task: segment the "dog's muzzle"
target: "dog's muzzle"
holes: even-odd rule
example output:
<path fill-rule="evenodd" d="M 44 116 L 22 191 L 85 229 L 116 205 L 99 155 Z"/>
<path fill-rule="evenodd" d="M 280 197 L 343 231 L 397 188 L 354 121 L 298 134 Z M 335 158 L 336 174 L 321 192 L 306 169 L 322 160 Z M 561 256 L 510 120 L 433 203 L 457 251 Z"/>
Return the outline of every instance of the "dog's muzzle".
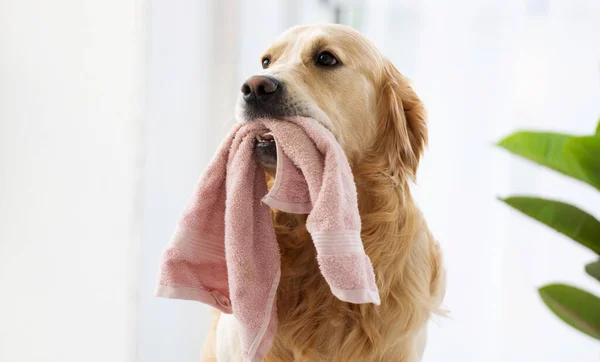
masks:
<path fill-rule="evenodd" d="M 284 116 L 282 103 L 284 90 L 283 84 L 274 77 L 265 75 L 258 75 L 248 78 L 241 88 L 242 96 L 244 103 L 244 115 L 247 120 L 251 120 L 257 118 L 280 118 Z M 271 134 L 267 133 L 266 134 L 257 136 L 255 146 L 255 159 L 268 172 L 274 175 L 277 161 L 277 156 L 275 140 Z"/>
<path fill-rule="evenodd" d="M 244 119 L 249 120 L 260 118 L 281 118 L 287 115 L 285 111 L 285 88 L 284 84 L 274 77 L 266 75 L 259 75 L 248 78 L 241 88 L 243 102 L 242 106 Z"/>

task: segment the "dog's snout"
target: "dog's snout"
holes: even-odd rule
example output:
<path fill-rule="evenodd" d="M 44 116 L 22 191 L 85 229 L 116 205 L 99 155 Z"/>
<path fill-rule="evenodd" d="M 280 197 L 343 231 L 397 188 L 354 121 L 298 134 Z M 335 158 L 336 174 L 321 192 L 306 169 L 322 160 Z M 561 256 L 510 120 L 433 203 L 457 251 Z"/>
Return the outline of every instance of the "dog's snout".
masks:
<path fill-rule="evenodd" d="M 281 90 L 281 83 L 276 78 L 269 76 L 252 76 L 246 80 L 241 89 L 245 101 L 248 102 L 264 101 L 278 94 Z"/>

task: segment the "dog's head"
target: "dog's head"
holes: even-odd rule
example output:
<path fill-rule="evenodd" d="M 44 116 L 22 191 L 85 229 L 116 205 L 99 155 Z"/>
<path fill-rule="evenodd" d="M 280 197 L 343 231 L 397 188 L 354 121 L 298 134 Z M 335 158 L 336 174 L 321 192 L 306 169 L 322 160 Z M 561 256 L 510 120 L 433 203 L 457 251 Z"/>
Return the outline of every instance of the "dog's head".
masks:
<path fill-rule="evenodd" d="M 406 80 L 369 40 L 352 28 L 339 25 L 296 26 L 285 32 L 265 51 L 260 60 L 263 70 L 243 83 L 237 109 L 238 120 L 247 121 L 260 117 L 281 118 L 294 115 L 310 117 L 320 122 L 334 134 L 352 163 L 360 162 L 368 155 L 379 158 L 383 169 L 394 177 L 414 177 L 420 156 L 427 140 L 426 120 L 423 105 Z M 265 168 L 274 167 L 272 152 L 263 152 L 259 159 Z"/>

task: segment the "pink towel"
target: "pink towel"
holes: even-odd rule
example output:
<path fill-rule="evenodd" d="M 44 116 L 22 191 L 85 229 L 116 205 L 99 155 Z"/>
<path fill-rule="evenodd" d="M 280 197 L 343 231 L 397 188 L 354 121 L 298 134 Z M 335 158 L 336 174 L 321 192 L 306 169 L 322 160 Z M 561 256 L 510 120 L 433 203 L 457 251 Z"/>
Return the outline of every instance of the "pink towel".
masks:
<path fill-rule="evenodd" d="M 334 295 L 341 300 L 353 303 L 380 303 L 373 267 L 365 252 L 360 236 L 361 225 L 358 210 L 356 189 L 350 167 L 343 151 L 332 134 L 315 120 L 304 118 L 293 118 L 285 121 L 264 119 L 237 124 L 222 145 L 200 180 L 192 200 L 184 214 L 170 243 L 163 255 L 159 283 L 156 294 L 163 297 L 194 300 L 205 303 L 225 313 L 233 313 L 240 324 L 240 335 L 245 361 L 260 361 L 269 350 L 277 327 L 276 292 L 280 276 L 280 255 L 270 213 L 270 207 L 286 212 L 307 214 L 307 229 L 311 234 L 317 253 L 321 272 Z M 266 185 L 264 171 L 254 160 L 253 151 L 256 136 L 270 132 L 275 139 L 277 152 L 277 172 L 274 187 L 269 191 Z"/>

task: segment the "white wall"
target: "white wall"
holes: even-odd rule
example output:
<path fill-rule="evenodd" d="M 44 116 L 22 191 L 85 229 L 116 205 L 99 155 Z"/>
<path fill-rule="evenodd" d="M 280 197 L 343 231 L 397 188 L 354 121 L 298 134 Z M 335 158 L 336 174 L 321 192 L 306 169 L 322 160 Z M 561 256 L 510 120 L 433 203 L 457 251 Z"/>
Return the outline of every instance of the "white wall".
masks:
<path fill-rule="evenodd" d="M 142 112 L 143 41 L 145 37 L 143 0 L 63 0 L 59 1 L 1 0 L 0 5 L 0 362 L 26 362 L 133 361 L 135 353 L 134 342 L 138 238 L 140 226 L 139 198 L 142 140 L 141 136 Z"/>

